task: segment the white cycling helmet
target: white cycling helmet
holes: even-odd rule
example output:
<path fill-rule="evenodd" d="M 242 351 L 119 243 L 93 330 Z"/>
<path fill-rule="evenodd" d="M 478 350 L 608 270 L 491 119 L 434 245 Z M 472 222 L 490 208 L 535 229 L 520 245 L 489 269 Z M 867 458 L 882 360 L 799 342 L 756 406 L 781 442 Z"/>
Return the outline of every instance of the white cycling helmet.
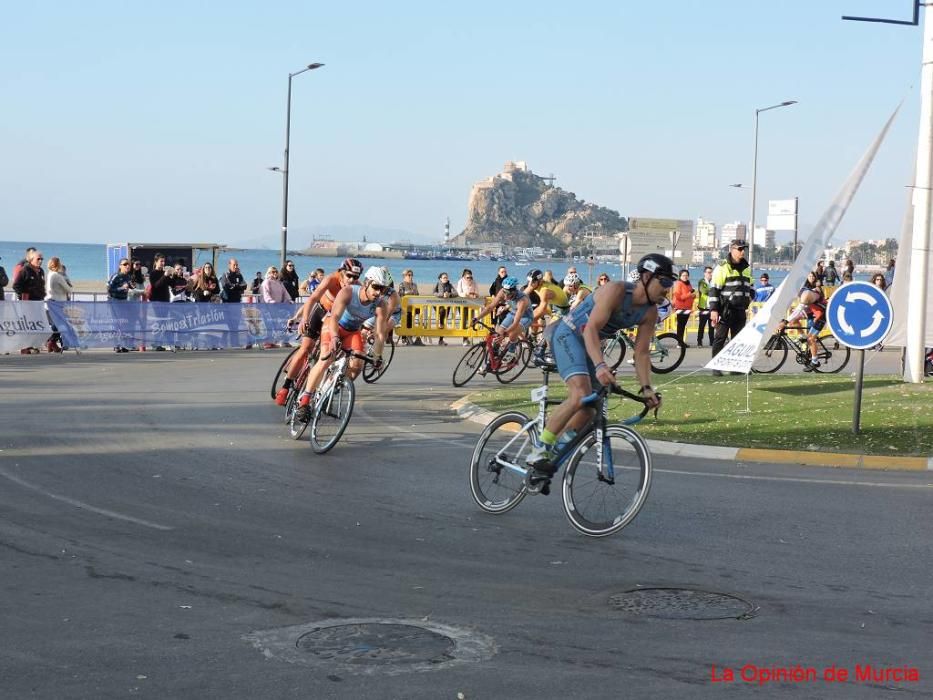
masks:
<path fill-rule="evenodd" d="M 381 268 L 384 274 L 386 281 L 386 287 L 394 287 L 394 279 L 389 270 L 386 266 L 382 266 Z"/>
<path fill-rule="evenodd" d="M 574 286 L 580 283 L 581 280 L 578 274 L 573 272 L 566 275 L 563 281 L 563 285 L 566 287 Z"/>
<path fill-rule="evenodd" d="M 387 288 L 391 282 L 391 277 L 385 267 L 370 266 L 365 273 L 364 277 L 364 281 L 374 284 L 380 285 Z"/>

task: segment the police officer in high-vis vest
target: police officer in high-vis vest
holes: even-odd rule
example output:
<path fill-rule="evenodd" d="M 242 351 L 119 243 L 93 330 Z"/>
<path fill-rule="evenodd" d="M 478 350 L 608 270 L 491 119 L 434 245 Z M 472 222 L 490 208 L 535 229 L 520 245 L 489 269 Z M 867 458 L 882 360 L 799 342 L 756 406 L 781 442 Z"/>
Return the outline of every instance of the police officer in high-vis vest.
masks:
<path fill-rule="evenodd" d="M 730 243 L 729 256 L 714 269 L 709 291 L 710 320 L 715 329 L 712 351 L 713 356 L 717 355 L 725 345 L 728 337 L 734 338 L 742 329 L 746 322 L 746 311 L 754 297 L 754 291 L 750 266 L 745 257 L 747 246 L 746 241 L 734 238 Z M 718 376 L 718 371 L 713 372 Z"/>

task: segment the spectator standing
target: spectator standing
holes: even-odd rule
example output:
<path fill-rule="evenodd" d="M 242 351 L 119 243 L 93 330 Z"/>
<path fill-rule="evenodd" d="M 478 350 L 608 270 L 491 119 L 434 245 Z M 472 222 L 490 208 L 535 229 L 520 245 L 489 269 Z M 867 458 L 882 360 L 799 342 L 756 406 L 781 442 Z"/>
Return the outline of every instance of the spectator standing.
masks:
<path fill-rule="evenodd" d="M 257 271 L 251 285 L 251 293 L 255 295 L 261 295 L 261 288 L 264 280 L 261 271 Z"/>
<path fill-rule="evenodd" d="M 279 275 L 279 280 L 286 290 L 289 295 L 291 301 L 293 302 L 299 297 L 299 289 L 300 279 L 295 267 L 294 262 L 290 260 L 286 260 L 284 268 Z"/>
<path fill-rule="evenodd" d="M 679 278 L 674 284 L 672 292 L 672 303 L 676 316 L 676 334 L 681 343 L 686 345 L 685 338 L 685 331 L 688 320 L 692 312 L 696 298 L 696 293 L 690 281 L 689 270 L 683 268 L 679 274 Z"/>
<path fill-rule="evenodd" d="M 824 264 L 822 260 L 817 262 L 814 271 L 821 287 L 825 283 L 825 269 Z"/>
<path fill-rule="evenodd" d="M 833 260 L 830 260 L 825 271 L 825 284 L 831 286 L 836 286 L 839 281 L 839 275 Z"/>
<path fill-rule="evenodd" d="M 167 271 L 165 267 L 165 256 L 161 253 L 157 253 L 154 258 L 153 263 L 153 267 L 149 275 L 149 292 L 148 297 L 150 301 L 166 303 L 170 301 L 170 278 L 166 275 Z"/>
<path fill-rule="evenodd" d="M 745 326 L 747 309 L 754 295 L 750 266 L 745 257 L 747 246 L 746 240 L 734 239 L 730 243 L 729 257 L 719 263 L 714 270 L 709 290 L 710 320 L 715 329 L 712 356 L 716 356 L 725 345 L 729 337 L 734 338 Z M 714 376 L 722 376 L 721 371 L 713 370 Z"/>
<path fill-rule="evenodd" d="M 768 273 L 763 273 L 760 277 L 759 282 L 755 287 L 755 302 L 764 302 L 768 300 L 774 292 L 775 290 L 774 286 L 770 283 L 770 279 Z"/>
<path fill-rule="evenodd" d="M 502 281 L 509 275 L 505 266 L 499 266 L 497 276 L 490 286 L 489 291 L 489 296 L 493 297 L 496 296 L 501 288 Z"/>
<path fill-rule="evenodd" d="M 46 292 L 45 275 L 41 265 L 44 259 L 42 252 L 35 249 L 30 249 L 25 260 L 20 265 L 18 270 L 14 275 L 13 288 L 18 300 L 43 300 Z"/>
<path fill-rule="evenodd" d="M 463 270 L 462 275 L 456 286 L 457 296 L 464 298 L 474 299 L 478 298 L 478 293 L 477 286 L 473 277 L 472 270 L 467 268 Z M 462 342 L 465 347 L 471 344 L 469 337 L 464 337 Z M 461 309 L 460 312 L 463 313 L 466 309 Z M 463 316 L 460 318 L 464 319 L 467 317 Z"/>
<path fill-rule="evenodd" d="M 9 279 L 5 270 L 1 264 L 0 267 L 0 301 L 5 300 L 5 294 L 4 287 L 9 283 Z"/>
<path fill-rule="evenodd" d="M 194 301 L 199 303 L 210 302 L 219 292 L 219 283 L 211 263 L 205 263 L 202 267 L 193 285 L 192 290 Z"/>
<path fill-rule="evenodd" d="M 434 296 L 443 299 L 453 298 L 457 296 L 454 286 L 450 283 L 448 274 L 442 272 L 438 277 L 438 281 L 435 285 L 433 292 Z M 449 309 L 446 307 L 440 307 L 438 311 L 439 328 L 444 329 L 446 319 Z M 447 345 L 442 336 L 438 338 L 438 345 Z"/>
<path fill-rule="evenodd" d="M 134 288 L 140 290 L 144 289 L 146 282 L 145 275 L 143 271 L 141 261 L 135 259 L 131 261 L 131 280 Z"/>
<path fill-rule="evenodd" d="M 169 281 L 170 289 L 169 302 L 186 302 L 189 300 L 188 291 L 189 284 L 184 275 L 184 265 L 180 262 L 176 262 L 168 274 L 170 278 Z"/>
<path fill-rule="evenodd" d="M 601 273 L 598 278 L 597 281 L 598 286 L 603 286 L 610 281 L 610 277 L 605 273 Z"/>
<path fill-rule="evenodd" d="M 118 267 L 118 271 L 113 274 L 108 281 L 107 286 L 108 296 L 111 301 L 116 302 L 123 302 L 127 301 L 129 295 L 129 291 L 132 287 L 132 277 L 130 261 L 126 259 L 121 259 Z M 114 346 L 114 352 L 121 353 L 129 352 L 129 349 L 123 346 Z"/>
<path fill-rule="evenodd" d="M 853 281 L 853 277 L 851 272 L 845 271 L 842 276 L 842 283 L 844 284 Z"/>
<path fill-rule="evenodd" d="M 226 303 L 240 303 L 247 288 L 247 284 L 239 268 L 238 262 L 234 257 L 228 261 L 228 269 L 220 280 L 221 296 L 222 301 Z"/>
<path fill-rule="evenodd" d="M 316 268 L 301 285 L 300 292 L 306 295 L 311 295 L 316 289 L 326 276 L 326 271 L 322 268 Z"/>
<path fill-rule="evenodd" d="M 882 290 L 887 290 L 888 284 L 884 274 L 879 272 L 880 273 L 875 273 L 872 277 L 871 283 L 878 287 Z"/>
<path fill-rule="evenodd" d="M 285 287 L 280 281 L 278 277 L 278 271 L 274 266 L 270 266 L 267 270 L 266 277 L 262 284 L 261 291 L 263 303 L 290 303 L 292 300 Z"/>
<path fill-rule="evenodd" d="M 844 265 L 844 272 L 848 272 L 849 274 L 854 276 L 854 272 L 855 266 L 853 261 L 849 258 L 846 258 Z"/>
<path fill-rule="evenodd" d="M 703 340 L 704 330 L 708 329 L 708 344 L 712 347 L 714 330 L 710 320 L 709 297 L 709 291 L 713 270 L 711 267 L 707 266 L 704 270 L 703 278 L 698 282 L 697 289 L 698 326 L 697 341 L 697 347 L 703 347 Z"/>
<path fill-rule="evenodd" d="M 26 247 L 24 258 L 22 259 L 13 266 L 12 279 L 15 282 L 21 270 L 24 266 L 29 264 L 29 260 L 36 251 L 36 247 Z"/>
<path fill-rule="evenodd" d="M 58 257 L 51 257 L 47 266 L 46 289 L 45 300 L 64 302 L 69 300 L 73 291 L 73 287 Z M 49 353 L 62 352 L 64 348 L 60 334 L 49 316 L 49 321 L 52 333 L 46 343 L 47 349 Z"/>
<path fill-rule="evenodd" d="M 895 271 L 896 259 L 890 259 L 888 263 L 887 268 L 884 275 L 886 286 L 885 288 L 889 287 L 893 284 Z"/>
<path fill-rule="evenodd" d="M 400 298 L 407 296 L 415 296 L 419 295 L 418 285 L 413 281 L 413 269 L 407 269 L 403 271 L 403 281 L 398 285 L 397 290 Z M 412 310 L 410 307 L 407 312 L 407 324 L 409 328 L 414 327 L 419 319 L 420 314 L 418 309 Z M 404 336 L 402 342 L 408 345 L 423 345 L 422 339 L 416 336 L 412 337 Z"/>

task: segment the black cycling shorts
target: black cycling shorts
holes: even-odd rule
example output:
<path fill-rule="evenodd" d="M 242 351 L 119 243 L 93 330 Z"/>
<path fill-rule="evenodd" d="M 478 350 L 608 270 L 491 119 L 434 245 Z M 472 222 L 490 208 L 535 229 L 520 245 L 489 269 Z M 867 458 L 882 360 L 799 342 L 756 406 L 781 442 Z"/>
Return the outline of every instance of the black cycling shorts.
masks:
<path fill-rule="evenodd" d="M 307 322 L 302 329 L 302 336 L 316 340 L 320 338 L 321 331 L 324 319 L 328 312 L 319 304 L 315 304 L 311 311 Z"/>

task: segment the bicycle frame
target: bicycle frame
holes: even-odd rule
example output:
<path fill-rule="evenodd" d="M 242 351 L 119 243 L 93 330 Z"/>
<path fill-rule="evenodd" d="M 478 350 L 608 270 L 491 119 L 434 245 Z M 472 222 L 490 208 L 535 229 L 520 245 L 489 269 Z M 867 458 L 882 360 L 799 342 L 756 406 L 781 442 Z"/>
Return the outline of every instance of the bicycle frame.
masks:
<path fill-rule="evenodd" d="M 574 438 L 563 445 L 551 461 L 557 471 L 593 431 L 596 436 L 596 458 L 599 480 L 614 484 L 614 467 L 610 450 L 604 451 L 605 442 L 604 437 L 608 421 L 608 397 L 609 387 L 604 387 L 584 399 L 584 406 L 598 404 L 595 414 L 584 427 Z M 559 405 L 563 401 L 548 399 L 549 371 L 544 371 L 544 385 L 532 391 L 532 400 L 538 402 L 539 410 L 534 419 L 530 419 L 498 453 L 502 454 L 520 439 L 526 440 L 531 439 L 530 431 L 535 426 L 539 432 L 545 427 L 547 405 Z M 525 476 L 529 468 L 503 460 L 498 454 L 494 457 L 497 465 Z M 641 420 L 649 411 L 647 404 L 639 416 L 621 421 L 626 425 L 633 425 Z M 642 398 L 615 386 L 613 393 L 617 393 L 642 402 Z"/>

